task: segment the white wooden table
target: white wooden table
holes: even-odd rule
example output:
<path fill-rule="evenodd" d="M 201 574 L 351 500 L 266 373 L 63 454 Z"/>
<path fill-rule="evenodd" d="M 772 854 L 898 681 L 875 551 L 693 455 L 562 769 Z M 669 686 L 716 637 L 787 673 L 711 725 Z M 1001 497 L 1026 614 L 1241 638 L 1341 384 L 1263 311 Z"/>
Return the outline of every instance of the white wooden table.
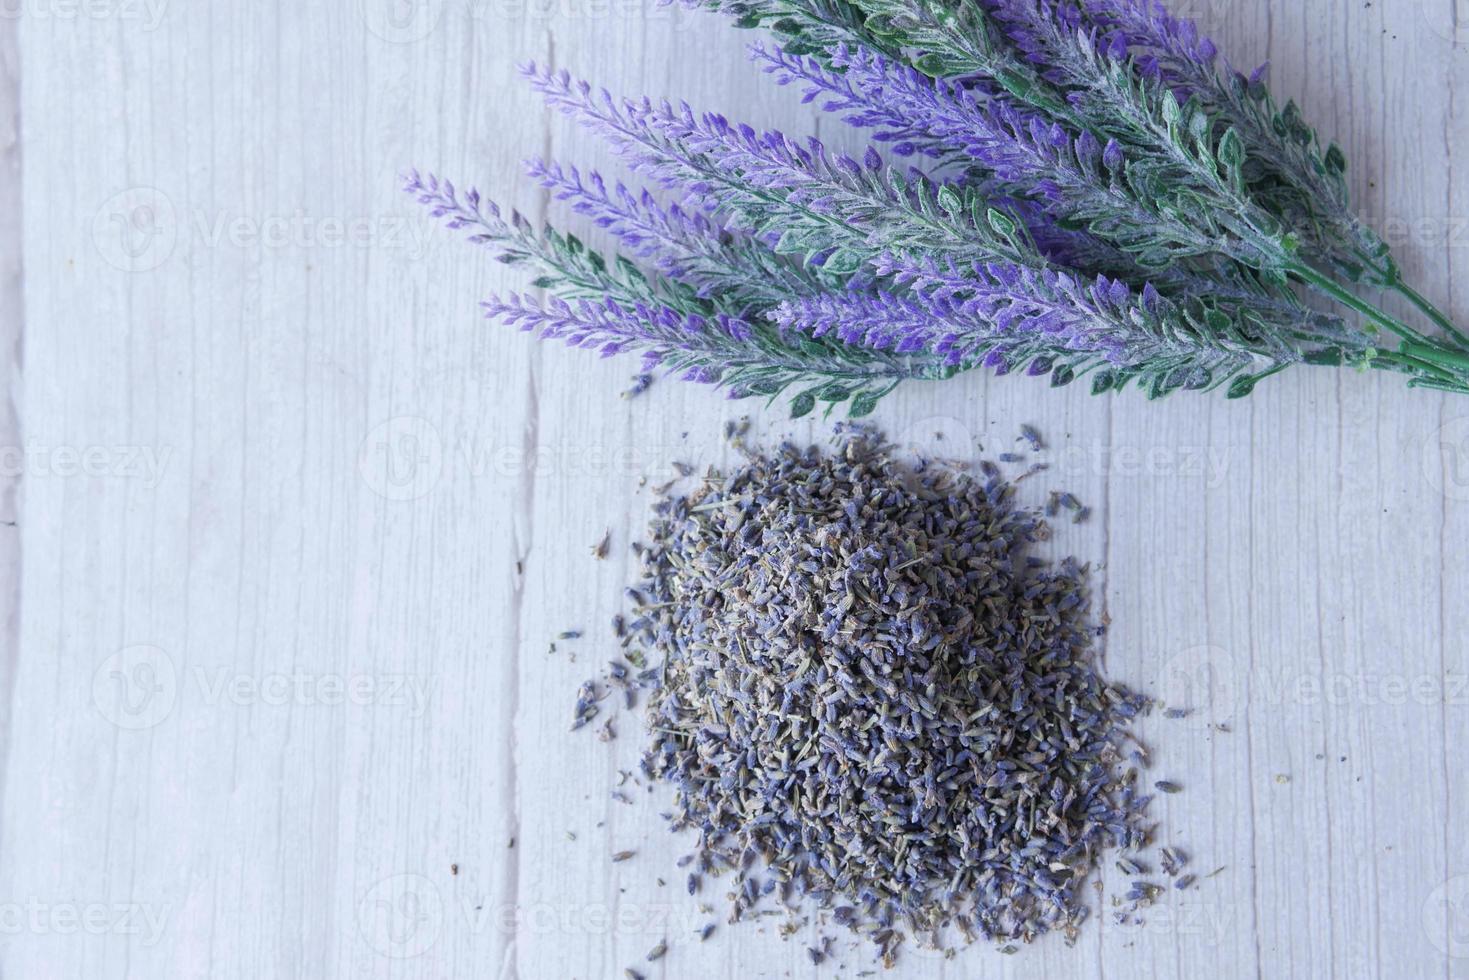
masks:
<path fill-rule="evenodd" d="M 525 58 L 569 69 L 623 92 L 668 95 L 798 133 L 817 131 L 814 114 L 744 61 L 745 35 L 714 17 L 627 0 L 343 0 L 314 4 L 147 0 L 13 0 L 0 23 L 0 441 L 0 602 L 4 767 L 0 855 L 0 967 L 7 977 L 618 978 L 634 962 L 652 977 L 817 977 L 801 942 L 746 924 L 694 942 L 704 916 L 682 892 L 656 799 L 621 805 L 608 792 L 637 756 L 634 724 L 612 746 L 567 731 L 574 689 L 607 659 L 611 617 L 634 567 L 625 547 L 646 516 L 642 477 L 721 458 L 719 423 L 758 408 L 672 382 L 622 401 L 635 361 L 599 361 L 477 320 L 477 298 L 528 283 L 428 221 L 397 188 L 404 167 L 431 167 L 539 217 L 565 214 L 519 174 L 519 159 L 543 151 L 580 164 L 606 164 L 604 148 L 542 109 L 514 72 Z M 1183 395 L 1162 404 L 980 376 L 898 392 L 877 413 L 889 433 L 918 446 L 1002 448 L 1029 421 L 1053 443 L 1051 481 L 1094 505 L 1095 520 L 1063 533 L 1057 546 L 1099 564 L 1112 676 L 1209 709 L 1185 721 L 1149 720 L 1159 771 L 1187 786 L 1157 806 L 1164 833 L 1220 875 L 1123 928 L 1102 908 L 1074 948 L 1049 940 L 1009 957 L 978 947 L 952 960 L 911 952 L 893 977 L 1469 977 L 1469 472 L 1469 401 L 1409 392 L 1393 379 L 1301 368 L 1264 384 L 1249 401 Z M 1422 291 L 1469 318 L 1469 7 L 1461 0 L 1194 0 L 1190 8 L 1243 64 L 1272 58 L 1276 84 L 1347 148 L 1361 210 L 1381 225 Z M 773 409 L 757 417 L 771 432 L 819 436 Z M 588 550 L 610 527 L 614 554 L 597 563 Z M 547 653 L 555 633 L 575 626 L 588 636 Z M 672 949 L 658 964 L 639 961 L 665 935 Z"/>

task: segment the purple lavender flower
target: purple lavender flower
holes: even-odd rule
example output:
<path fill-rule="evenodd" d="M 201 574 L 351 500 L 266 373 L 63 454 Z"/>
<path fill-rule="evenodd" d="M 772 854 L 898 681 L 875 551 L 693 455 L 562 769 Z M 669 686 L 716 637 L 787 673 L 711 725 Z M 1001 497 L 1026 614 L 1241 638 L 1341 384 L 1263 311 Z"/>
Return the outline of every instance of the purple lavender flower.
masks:
<path fill-rule="evenodd" d="M 534 160 L 528 165 L 529 173 L 560 200 L 571 202 L 574 210 L 615 235 L 631 255 L 650 261 L 660 274 L 690 284 L 701 298 L 717 294 L 742 306 L 770 305 L 790 296 L 820 288 L 820 282 L 809 272 L 743 236 L 733 234 L 702 213 L 689 213 L 677 204 L 664 208 L 648 190 L 636 193 L 619 183 L 612 190 L 595 170 L 584 178 L 576 167 L 564 168 L 553 162 Z"/>
<path fill-rule="evenodd" d="M 1050 375 L 1058 385 L 1090 372 L 1096 392 L 1136 382 L 1152 395 L 1228 383 L 1233 396 L 1290 363 L 1351 364 L 1403 372 L 1414 385 L 1469 393 L 1469 337 L 1404 283 L 1386 247 L 1347 209 L 1341 151 L 1322 151 L 1293 103 L 1278 111 L 1261 78 L 1221 73 L 1214 44 L 1153 0 L 987 0 L 955 6 L 888 0 L 710 0 L 748 24 L 778 24 L 788 47 L 755 53 L 781 84 L 802 83 L 824 109 L 873 132 L 874 144 L 860 158 L 666 102 L 621 100 L 561 73 L 525 71 L 546 101 L 602 134 L 633 168 L 674 193 L 676 204 L 552 161 L 533 161 L 530 174 L 578 214 L 612 235 L 630 257 L 609 261 L 568 234 L 543 229 L 432 176 L 411 175 L 407 187 L 436 215 L 509 262 L 537 265 L 556 296 L 540 305 L 517 297 L 489 302 L 487 311 L 551 338 L 612 354 L 631 349 L 688 378 L 724 384 L 737 397 L 795 391 L 794 411 L 846 401 L 861 415 L 902 378 L 945 376 L 976 365 Z M 1430 336 L 1354 295 L 1342 279 L 1394 288 L 1435 323 L 1442 335 Z M 1365 331 L 1301 306 L 1294 287 L 1304 286 L 1370 320 Z M 877 147 L 931 163 L 932 172 L 890 167 Z"/>
<path fill-rule="evenodd" d="M 1116 139 L 1103 144 L 1088 130 L 1078 135 L 1001 95 L 981 95 L 870 53 L 840 48 L 830 53 L 830 70 L 815 60 L 757 49 L 755 53 L 784 84 L 798 79 L 809 84 L 808 96 L 824 93 L 833 97 L 823 108 L 846 111 L 848 124 L 878 128 L 874 140 L 893 143 L 895 153 L 923 152 L 936 158 L 955 153 L 994 177 L 978 185 L 988 197 L 1031 198 L 1042 204 L 1049 224 L 1088 228 L 1123 251 L 1143 252 L 1146 266 L 1157 269 L 1185 256 L 1236 252 L 1230 257 L 1250 260 L 1256 255 L 1242 243 L 1222 246 L 1218 237 L 1173 213 L 1152 206 L 1124 181 L 1125 155 Z"/>
<path fill-rule="evenodd" d="M 1172 15 L 1160 0 L 1083 0 L 1083 9 L 1092 22 L 1109 32 L 1108 48 L 1115 47 L 1117 37 L 1135 59 L 1138 70 L 1146 77 L 1167 84 L 1184 99 L 1209 87 L 1208 79 L 1215 77 L 1218 48 L 1210 38 L 1203 36 L 1194 22 Z"/>
<path fill-rule="evenodd" d="M 641 303 L 627 309 L 609 298 L 601 302 L 586 300 L 569 303 L 554 296 L 544 304 L 537 304 L 513 293 L 506 298 L 493 297 L 481 304 L 486 316 L 500 319 L 525 331 L 536 332 L 541 339 L 560 340 L 573 347 L 598 349 L 605 358 L 633 348 L 644 350 L 644 365 L 651 366 L 685 357 L 693 348 L 710 347 L 717 351 L 724 347 L 719 341 L 727 340 L 742 344 L 752 337 L 750 324 L 722 314 L 711 319 Z M 714 365 L 694 364 L 685 367 L 683 378 L 708 383 L 718 383 L 722 372 Z"/>
<path fill-rule="evenodd" d="M 604 91 L 595 96 L 586 82 L 573 82 L 567 73 L 539 73 L 531 66 L 525 72 L 550 105 L 573 116 L 606 138 L 634 168 L 684 192 L 688 206 L 723 217 L 729 226 L 746 231 L 778 253 L 805 255 L 807 263 L 834 274 L 852 274 L 874 255 L 893 247 L 986 256 L 1013 252 L 1014 245 L 973 214 L 980 196 L 971 189 L 943 188 L 916 171 L 906 176 L 886 168 L 879 153 L 870 148 L 861 162 L 845 154 L 829 155 L 819 140 L 796 141 L 776 131 L 760 132 L 713 113 L 697 115 L 687 106 L 616 100 Z"/>
<path fill-rule="evenodd" d="M 974 363 L 984 355 L 998 351 L 1010 366 L 1027 350 L 1043 357 L 1048 368 L 1060 354 L 1086 355 L 1082 362 L 1106 361 L 1121 368 L 1142 365 L 1163 357 L 1185 360 L 1206 382 L 1219 367 L 1237 367 L 1254 359 L 1249 351 L 1230 352 L 1215 331 L 1204 332 L 1184 316 L 1184 311 L 1150 287 L 1136 295 L 1126 283 L 1101 277 L 1084 283 L 1068 273 L 987 262 L 967 268 L 929 266 L 894 269 L 897 282 L 918 284 L 920 290 L 900 297 L 886 291 L 805 297 L 783 304 L 772 316 L 782 327 L 822 336 L 832 332 L 848 343 L 902 352 L 931 351 L 956 366 Z M 1284 346 L 1277 353 L 1277 363 L 1296 359 Z"/>

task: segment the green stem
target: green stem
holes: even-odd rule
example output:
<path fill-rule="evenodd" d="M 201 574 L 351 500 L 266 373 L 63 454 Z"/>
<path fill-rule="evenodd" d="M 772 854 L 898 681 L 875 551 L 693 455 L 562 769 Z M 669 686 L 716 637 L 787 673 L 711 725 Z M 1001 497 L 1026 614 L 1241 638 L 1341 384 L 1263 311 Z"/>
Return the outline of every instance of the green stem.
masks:
<path fill-rule="evenodd" d="M 1445 351 L 1437 347 L 1415 342 L 1405 342 L 1402 346 L 1402 352 L 1413 357 L 1431 361 L 1442 366 L 1447 366 L 1461 372 L 1469 373 L 1469 353 L 1462 353 L 1451 351 Z"/>
<path fill-rule="evenodd" d="M 1452 350 L 1357 296 L 1326 275 L 1303 263 L 1297 262 L 1290 267 L 1290 271 L 1322 293 L 1398 336 L 1402 342 L 1396 360 L 1443 382 L 1457 386 L 1469 385 L 1469 354 Z"/>
<path fill-rule="evenodd" d="M 1387 288 L 1398 293 L 1442 330 L 1456 341 L 1457 345 L 1469 350 L 1469 335 L 1456 326 L 1446 314 L 1404 281 L 1396 264 L 1389 258 L 1381 265 L 1376 257 L 1359 250 L 1354 254 L 1365 266 L 1373 271 Z"/>
<path fill-rule="evenodd" d="M 1323 294 L 1362 315 L 1374 323 L 1385 328 L 1405 341 L 1417 343 L 1426 343 L 1430 340 L 1403 322 L 1358 297 L 1329 277 L 1302 262 L 1295 262 L 1288 267 L 1288 271 L 1301 279 Z"/>
<path fill-rule="evenodd" d="M 1401 295 L 1450 336 L 1463 348 L 1469 349 L 1469 336 L 1461 330 L 1440 310 L 1404 281 L 1398 278 L 1392 288 Z"/>
<path fill-rule="evenodd" d="M 1409 353 L 1390 351 L 1379 351 L 1370 363 L 1373 368 L 1384 370 L 1397 370 L 1407 372 L 1413 376 L 1413 380 L 1440 390 L 1469 394 L 1469 379 L 1462 375 L 1452 375 L 1433 363 L 1422 360 Z"/>

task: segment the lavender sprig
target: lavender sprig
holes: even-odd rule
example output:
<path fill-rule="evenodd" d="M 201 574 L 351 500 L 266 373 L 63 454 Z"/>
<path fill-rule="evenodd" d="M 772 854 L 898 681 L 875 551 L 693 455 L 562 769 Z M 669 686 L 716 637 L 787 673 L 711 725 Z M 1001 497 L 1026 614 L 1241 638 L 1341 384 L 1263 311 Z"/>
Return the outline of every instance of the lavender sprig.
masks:
<path fill-rule="evenodd" d="M 536 265 L 557 297 L 540 304 L 514 297 L 486 305 L 495 316 L 606 354 L 632 350 L 687 377 L 727 385 L 735 397 L 795 391 L 795 411 L 846 401 L 860 415 L 904 378 L 942 378 L 979 365 L 1049 375 L 1056 385 L 1090 374 L 1094 392 L 1136 383 L 1153 395 L 1223 386 L 1235 397 L 1292 363 L 1351 365 L 1401 372 L 1413 386 L 1469 393 L 1469 337 L 1405 283 L 1385 245 L 1350 213 L 1341 151 L 1321 146 L 1293 103 L 1279 110 L 1262 78 L 1220 70 L 1216 45 L 1152 0 L 709 0 L 743 26 L 769 26 L 783 37 L 782 48 L 755 52 L 780 84 L 801 83 L 822 108 L 873 132 L 874 147 L 854 156 L 667 102 L 617 99 L 563 73 L 526 71 L 548 102 L 602 134 L 630 165 L 676 195 L 676 204 L 552 161 L 534 161 L 530 173 L 571 209 L 614 236 L 631 258 L 606 259 L 551 227 L 537 233 L 524 218 L 415 173 L 408 186 L 434 213 L 512 262 Z M 1399 291 L 1440 331 L 1428 334 L 1355 294 L 1356 281 Z M 1300 303 L 1301 285 L 1363 318 L 1363 328 Z M 876 147 L 931 163 L 929 172 L 891 166 Z"/>
<path fill-rule="evenodd" d="M 1026 112 L 1004 97 L 980 96 L 944 80 L 932 80 L 908 66 L 894 64 L 880 56 L 839 48 L 831 54 L 832 69 L 825 69 L 814 61 L 756 53 L 791 79 L 799 77 L 818 90 L 837 96 L 823 108 L 851 110 L 845 121 L 858 126 L 878 126 L 875 141 L 894 143 L 893 151 L 901 156 L 919 147 L 934 155 L 957 154 L 994 177 L 981 185 L 988 194 L 1038 199 L 1055 219 L 1089 231 L 1137 257 L 1147 268 L 1165 268 L 1188 256 L 1221 254 L 1234 258 L 1249 254 L 1242 250 L 1223 252 L 1218 232 L 1158 206 L 1127 183 L 1125 151 L 1115 139 L 1102 143 L 1088 130 L 1078 135 L 1034 112 Z"/>
<path fill-rule="evenodd" d="M 848 402 L 853 415 L 867 414 L 900 380 L 950 377 L 953 368 L 935 358 L 882 356 L 875 358 L 856 350 L 833 347 L 799 338 L 789 343 L 761 316 L 746 318 L 674 280 L 649 278 L 625 260 L 610 264 L 574 238 L 549 229 L 537 236 L 518 212 L 505 221 L 497 204 L 483 200 L 474 188 L 460 194 L 451 182 L 412 171 L 404 186 L 452 229 L 472 231 L 468 240 L 494 249 L 502 262 L 531 264 L 546 273 L 534 283 L 563 292 L 542 305 L 516 295 L 489 298 L 482 306 L 487 316 L 506 320 L 547 339 L 560 339 L 575 347 L 596 347 L 606 356 L 631 350 L 642 352 L 645 371 L 659 366 L 686 379 L 722 385 L 736 398 L 779 395 L 796 386 L 792 410 L 804 414 L 820 402 Z"/>
<path fill-rule="evenodd" d="M 972 189 L 941 185 L 914 171 L 907 175 L 886 165 L 874 148 L 859 161 L 845 154 L 829 155 L 818 140 L 796 141 L 775 130 L 762 133 L 713 113 L 697 114 L 687 106 L 618 100 L 605 91 L 594 94 L 590 84 L 573 81 L 567 73 L 539 72 L 529 65 L 525 73 L 549 103 L 605 137 L 633 168 L 684 192 L 689 206 L 723 218 L 725 223 L 749 233 L 778 253 L 803 255 L 807 264 L 837 275 L 854 273 L 877 255 L 895 247 L 920 251 L 1020 258 L 1012 221 L 992 220 L 982 197 Z"/>
<path fill-rule="evenodd" d="M 754 242 L 723 229 L 704 214 L 687 212 L 677 204 L 665 207 L 646 189 L 638 194 L 619 183 L 611 190 L 596 171 L 584 177 L 575 167 L 564 168 L 553 162 L 534 160 L 528 166 L 529 174 L 561 200 L 572 202 L 574 212 L 592 219 L 594 224 L 613 233 L 633 256 L 650 261 L 659 273 L 692 286 L 701 298 L 720 296 L 722 301 L 752 308 L 777 304 L 792 295 L 818 290 L 827 285 L 820 274 L 789 261 Z"/>
<path fill-rule="evenodd" d="M 1387 253 L 1381 239 L 1352 213 L 1345 176 L 1347 164 L 1343 152 L 1334 144 L 1322 150 L 1315 132 L 1306 126 L 1294 101 L 1279 110 L 1265 82 L 1266 65 L 1247 75 L 1232 70 L 1221 74 L 1217 47 L 1192 21 L 1172 15 L 1159 0 L 1083 0 L 1086 18 L 1126 46 L 1140 73 L 1170 86 L 1182 102 L 1194 97 L 1223 125 L 1236 127 L 1249 148 L 1249 181 L 1258 199 L 1289 218 L 1293 227 L 1312 229 L 1315 239 L 1344 268 L 1355 266 L 1363 272 Z"/>
<path fill-rule="evenodd" d="M 1240 385 L 1301 360 L 1301 354 L 1246 319 L 1233 319 L 1200 306 L 1180 307 L 1148 286 L 1140 296 L 1122 282 L 1101 277 L 1087 284 L 1066 273 L 989 262 L 964 269 L 901 270 L 895 279 L 915 283 L 920 289 L 900 297 L 884 291 L 803 297 L 786 303 L 774 314 L 782 326 L 823 336 L 832 332 L 848 343 L 903 352 L 929 351 L 962 364 L 982 357 L 985 365 L 1003 373 L 1022 367 L 1031 375 L 1048 373 L 1062 383 L 1098 370 L 1094 385 L 1102 391 L 1137 379 L 1154 396 L 1182 388 L 1207 389 L 1235 377 Z"/>
<path fill-rule="evenodd" d="M 1260 75 L 1232 80 L 1236 104 L 1242 91 L 1260 103 L 1273 140 L 1245 139 L 1255 126 L 1233 124 L 1194 92 L 1185 104 L 1167 85 L 1129 59 L 1128 38 L 1091 29 L 1074 3 L 1051 0 L 983 0 L 982 5 L 961 5 L 945 13 L 904 0 L 856 0 L 870 18 L 887 26 L 885 41 L 925 74 L 969 78 L 977 71 L 1014 98 L 1072 128 L 1121 138 L 1130 158 L 1140 152 L 1161 170 L 1143 176 L 1158 189 L 1182 186 L 1203 195 L 1202 202 L 1185 195 L 1179 203 L 1192 219 L 1218 220 L 1221 208 L 1242 213 L 1246 220 L 1225 226 L 1254 252 L 1250 265 L 1279 281 L 1301 282 L 1401 339 L 1399 352 L 1432 364 L 1432 376 L 1462 385 L 1469 335 L 1404 282 L 1379 238 L 1328 197 L 1303 208 L 1300 192 L 1282 197 L 1269 186 L 1247 182 L 1252 162 L 1279 160 L 1281 138 L 1305 148 L 1316 140 L 1293 105 L 1276 114 Z M 1382 310 L 1354 296 L 1321 267 L 1396 290 L 1426 315 L 1445 336 L 1429 337 Z M 1345 171 L 1345 158 L 1328 148 L 1319 166 L 1330 175 Z"/>

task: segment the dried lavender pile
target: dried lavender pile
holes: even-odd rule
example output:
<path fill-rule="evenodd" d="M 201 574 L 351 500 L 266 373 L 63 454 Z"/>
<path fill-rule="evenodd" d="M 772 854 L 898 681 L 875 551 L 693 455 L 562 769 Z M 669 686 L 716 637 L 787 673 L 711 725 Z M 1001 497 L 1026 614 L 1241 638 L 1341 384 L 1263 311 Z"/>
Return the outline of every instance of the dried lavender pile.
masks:
<path fill-rule="evenodd" d="M 642 554 L 648 580 L 631 592 L 640 605 L 625 639 L 664 656 L 660 671 L 647 670 L 649 747 L 643 761 L 644 774 L 676 786 L 673 827 L 700 832 L 688 889 L 698 891 L 712 874 L 732 881 L 733 920 L 746 916 L 767 896 L 792 904 L 810 897 L 836 921 L 870 937 L 889 960 L 908 932 L 934 943 L 950 925 L 969 939 L 1026 940 L 1056 928 L 1071 935 L 1088 912 L 1080 890 L 1106 848 L 1138 849 L 1149 836 L 1126 729 L 1147 700 L 1104 681 L 1091 662 L 1084 570 L 1069 559 L 1054 568 L 1026 553 L 1048 531 L 1040 517 L 1013 504 L 1014 488 L 991 470 L 982 480 L 948 466 L 904 463 L 869 429 L 847 428 L 834 455 L 786 446 L 770 457 L 750 453 L 737 473 L 707 477 L 693 493 L 660 500 Z"/>

